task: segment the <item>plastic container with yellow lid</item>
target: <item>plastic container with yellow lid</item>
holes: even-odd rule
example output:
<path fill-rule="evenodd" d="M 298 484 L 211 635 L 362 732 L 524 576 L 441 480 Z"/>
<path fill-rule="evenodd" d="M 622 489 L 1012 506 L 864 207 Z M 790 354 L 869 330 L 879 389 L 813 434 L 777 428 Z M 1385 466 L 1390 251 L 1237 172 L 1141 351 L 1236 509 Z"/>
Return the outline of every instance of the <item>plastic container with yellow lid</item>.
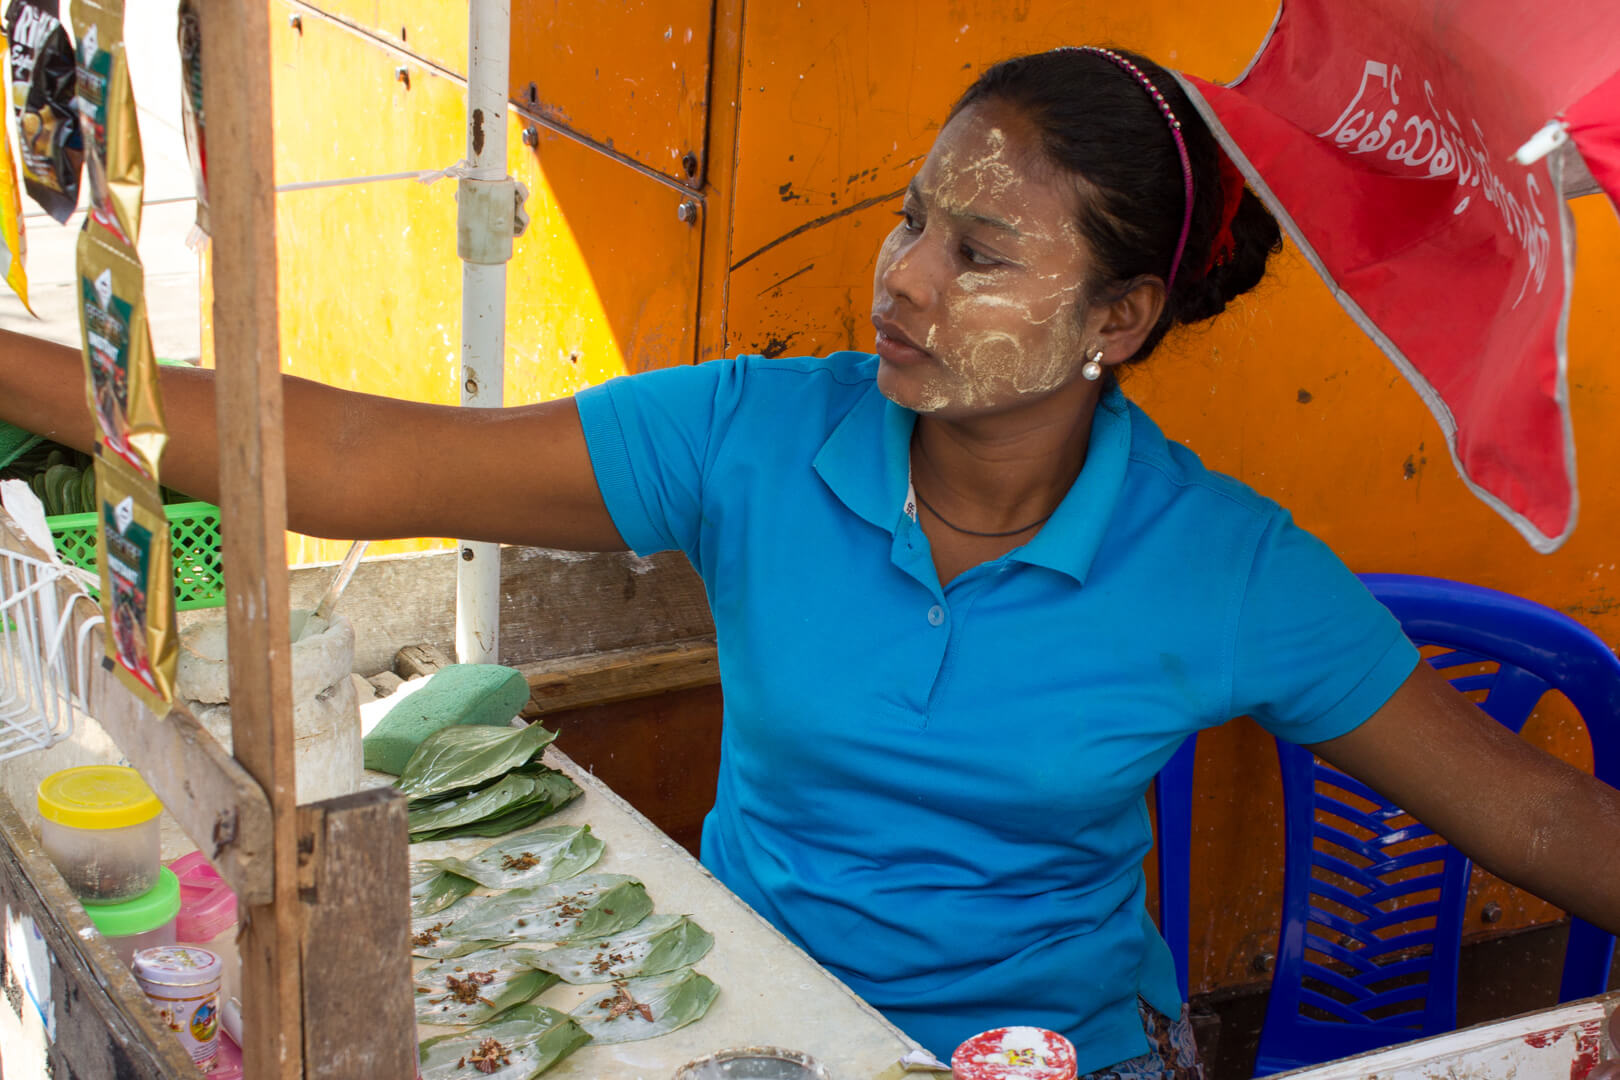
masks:
<path fill-rule="evenodd" d="M 41 840 L 45 851 L 76 895 L 86 904 L 115 904 L 143 895 L 157 885 L 161 863 L 159 821 L 162 805 L 134 769 L 120 766 L 96 765 L 63 770 L 47 776 L 38 787 L 38 808 L 42 819 Z"/>

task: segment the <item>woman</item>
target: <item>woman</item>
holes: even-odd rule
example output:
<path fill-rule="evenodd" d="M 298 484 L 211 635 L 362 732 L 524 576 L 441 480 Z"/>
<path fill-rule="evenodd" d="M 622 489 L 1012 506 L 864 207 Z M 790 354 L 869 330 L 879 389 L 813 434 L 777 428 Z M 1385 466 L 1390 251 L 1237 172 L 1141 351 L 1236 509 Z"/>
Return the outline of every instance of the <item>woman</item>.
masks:
<path fill-rule="evenodd" d="M 1167 72 L 1137 56 L 1101 49 L 1065 49 L 995 65 L 963 95 L 911 186 L 874 273 L 875 355 L 721 361 L 620 379 L 566 401 L 491 412 L 415 405 L 286 380 L 290 524 L 330 537 L 457 536 L 585 550 L 681 548 L 704 576 L 717 627 L 727 711 L 716 805 L 705 826 L 702 858 L 731 888 L 938 1055 L 985 1027 L 1021 1022 L 1064 1031 L 1097 1075 L 1198 1075 L 1168 952 L 1145 910 L 1141 861 L 1151 842 L 1142 793 L 1185 735 L 1245 712 L 1385 792 L 1488 867 L 1601 924 L 1620 928 L 1620 872 L 1585 855 L 1620 843 L 1620 795 L 1511 736 L 1450 690 L 1337 559 L 1271 502 L 1203 467 L 1120 394 L 1112 373 L 1147 356 L 1172 325 L 1206 320 L 1259 281 L 1279 235 Z M 3 416 L 79 446 L 89 438 L 74 354 L 13 338 L 0 386 Z M 208 373 L 164 370 L 173 439 L 164 463 L 166 483 L 205 496 L 215 491 L 212 397 Z M 485 490 L 464 481 L 479 460 L 510 462 L 512 445 L 528 446 L 527 466 Z M 384 482 L 397 459 L 417 463 L 411 490 Z M 418 455 L 421 445 L 458 445 L 455 461 Z"/>

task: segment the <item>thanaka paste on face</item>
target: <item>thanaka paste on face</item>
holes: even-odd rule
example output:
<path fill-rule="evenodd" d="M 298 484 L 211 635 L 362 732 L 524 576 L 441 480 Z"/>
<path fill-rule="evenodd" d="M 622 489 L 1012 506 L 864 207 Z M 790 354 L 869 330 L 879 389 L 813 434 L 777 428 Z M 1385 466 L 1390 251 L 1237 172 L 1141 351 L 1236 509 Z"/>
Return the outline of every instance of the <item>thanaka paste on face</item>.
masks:
<path fill-rule="evenodd" d="M 1082 316 L 1084 289 L 1080 272 L 1086 250 L 1071 213 L 1031 212 L 1029 188 L 1049 181 L 1025 175 L 1016 162 L 1021 155 L 1001 127 L 992 125 L 975 139 L 971 125 L 984 122 L 980 111 L 971 108 L 953 120 L 936 144 L 931 168 L 925 163 L 924 199 L 929 212 L 953 216 L 969 213 L 995 217 L 1017 227 L 1022 238 L 1013 247 L 1031 263 L 1051 262 L 1054 257 L 1067 264 L 1061 272 L 1040 272 L 1024 264 L 1012 284 L 1004 274 L 970 269 L 937 282 L 938 304 L 947 326 L 968 327 L 959 341 L 946 341 L 937 316 L 925 328 L 910 326 L 939 366 L 914 392 L 914 400 L 899 402 L 919 412 L 981 408 L 1052 392 L 1073 380 L 1084 361 Z M 886 239 L 880 252 L 874 283 L 875 307 L 884 307 L 886 271 L 913 252 L 899 253 L 908 235 L 903 222 Z M 1017 329 L 1049 325 L 1053 327 L 1043 340 L 1022 340 Z M 1004 312 L 1013 322 L 973 329 L 972 323 Z M 1066 260 L 1056 244 L 1071 254 Z M 967 129 L 948 130 L 965 122 Z"/>

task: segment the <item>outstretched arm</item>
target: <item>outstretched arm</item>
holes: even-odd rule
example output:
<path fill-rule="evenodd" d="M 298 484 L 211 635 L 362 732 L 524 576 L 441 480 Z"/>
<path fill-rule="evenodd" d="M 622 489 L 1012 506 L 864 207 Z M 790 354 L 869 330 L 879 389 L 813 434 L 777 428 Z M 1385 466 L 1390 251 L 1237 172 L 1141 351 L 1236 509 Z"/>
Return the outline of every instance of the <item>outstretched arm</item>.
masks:
<path fill-rule="evenodd" d="M 446 536 L 577 550 L 621 550 L 625 547 L 600 497 L 575 406 L 570 399 L 510 409 L 477 409 L 427 405 L 340 390 L 304 379 L 283 378 L 289 528 L 330 538 L 378 539 L 421 536 Z M 69 347 L 0 330 L 0 418 L 66 445 L 89 451 L 92 436 L 79 353 Z M 164 366 L 160 375 L 170 439 L 161 464 L 166 485 L 202 498 L 218 500 L 217 434 L 212 371 Z"/>
<path fill-rule="evenodd" d="M 1620 861 L 1610 856 L 1620 850 L 1620 792 L 1536 748 L 1509 731 L 1461 695 L 1427 663 L 1420 663 L 1402 687 L 1373 717 L 1349 733 L 1310 747 L 1318 756 L 1359 779 L 1426 824 L 1488 870 L 1612 932 L 1620 932 Z"/>

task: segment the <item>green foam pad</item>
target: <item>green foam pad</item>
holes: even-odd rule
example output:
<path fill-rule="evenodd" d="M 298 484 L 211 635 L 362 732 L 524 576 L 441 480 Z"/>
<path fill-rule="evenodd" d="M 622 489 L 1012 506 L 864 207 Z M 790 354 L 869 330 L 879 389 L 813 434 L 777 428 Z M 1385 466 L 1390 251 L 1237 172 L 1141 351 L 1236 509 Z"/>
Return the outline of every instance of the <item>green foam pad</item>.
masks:
<path fill-rule="evenodd" d="M 467 724 L 502 726 L 509 724 L 529 698 L 529 687 L 522 673 L 508 666 L 483 664 L 457 665 L 443 667 L 429 676 L 425 684 L 392 707 L 362 741 L 364 767 L 398 776 L 422 741 L 435 732 L 450 725 Z"/>

